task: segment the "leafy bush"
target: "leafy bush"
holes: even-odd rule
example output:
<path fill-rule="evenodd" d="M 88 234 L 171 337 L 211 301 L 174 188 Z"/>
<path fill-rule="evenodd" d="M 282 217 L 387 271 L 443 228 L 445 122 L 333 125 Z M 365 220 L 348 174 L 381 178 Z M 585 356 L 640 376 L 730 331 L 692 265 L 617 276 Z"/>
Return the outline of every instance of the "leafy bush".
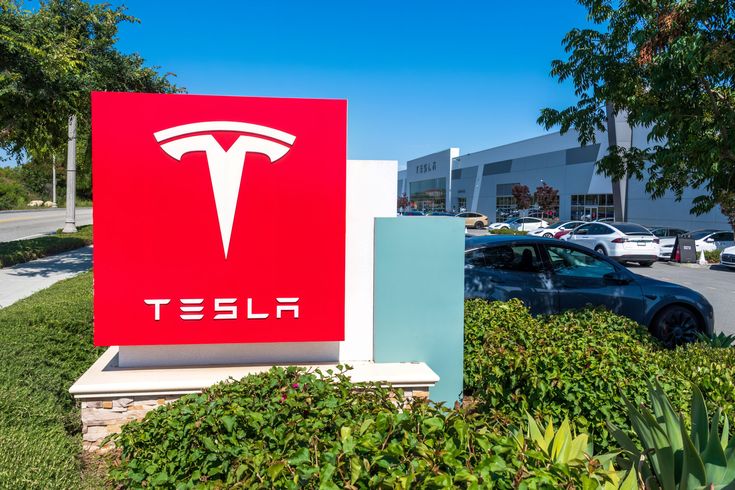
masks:
<path fill-rule="evenodd" d="M 128 423 L 114 439 L 121 450 L 120 464 L 110 472 L 113 480 L 126 487 L 158 486 L 172 488 L 214 487 L 273 488 L 433 488 L 469 487 L 474 488 L 513 488 L 522 483 L 529 487 L 564 488 L 596 488 L 603 479 L 596 464 L 572 466 L 552 462 L 542 452 L 527 449 L 520 438 L 498 436 L 490 431 L 478 416 L 420 401 L 406 402 L 401 395 L 372 384 L 352 384 L 342 372 L 331 376 L 292 368 L 272 368 L 266 373 L 215 386 L 201 394 L 190 395 L 148 414 L 143 421 Z"/>
<path fill-rule="evenodd" d="M 67 390 L 100 354 L 92 343 L 92 278 L 89 272 L 59 283 L 0 311 L 0 442 L 0 488 L 80 488 L 81 470 L 79 456 L 81 451 L 80 416 L 73 399 Z"/>
<path fill-rule="evenodd" d="M 721 250 L 713 250 L 709 251 L 704 251 L 705 258 L 708 263 L 718 263 L 720 262 Z"/>
<path fill-rule="evenodd" d="M 501 229 L 488 230 L 489 234 L 500 235 L 508 235 L 521 236 L 526 235 L 529 233 L 526 231 L 522 231 L 505 228 L 501 228 Z"/>
<path fill-rule="evenodd" d="M 677 410 L 686 411 L 691 395 L 692 382 L 701 386 L 711 408 L 719 406 L 731 414 L 735 408 L 735 349 L 712 348 L 702 343 L 691 344 L 672 350 L 665 349 L 642 327 L 631 320 L 600 309 L 590 309 L 537 318 L 532 317 L 520 301 L 492 302 L 476 299 L 465 302 L 465 393 L 476 399 L 477 408 L 500 426 L 524 424 L 526 411 L 538 419 L 550 417 L 558 421 L 568 417 L 577 428 L 590 433 L 602 449 L 615 449 L 615 444 L 605 423 L 609 420 L 619 427 L 627 427 L 627 416 L 621 393 L 633 403 L 641 403 L 647 400 L 647 379 L 658 378 Z"/>
<path fill-rule="evenodd" d="M 86 246 L 92 244 L 92 225 L 78 227 L 78 233 L 63 234 L 59 231 L 53 235 L 23 240 L 18 240 L 10 242 L 0 242 L 0 268 L 5 267 L 39 258 L 64 252 Z"/>
<path fill-rule="evenodd" d="M 16 209 L 21 208 L 25 208 L 31 197 L 29 192 L 21 182 L 21 173 L 19 168 L 15 167 L 0 167 L 0 210 Z"/>

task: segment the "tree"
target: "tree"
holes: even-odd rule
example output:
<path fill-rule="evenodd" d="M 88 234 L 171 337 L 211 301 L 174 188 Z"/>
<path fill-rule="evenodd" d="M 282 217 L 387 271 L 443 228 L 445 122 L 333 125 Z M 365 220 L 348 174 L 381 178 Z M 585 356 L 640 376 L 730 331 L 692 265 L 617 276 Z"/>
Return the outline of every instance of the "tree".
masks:
<path fill-rule="evenodd" d="M 35 11 L 25 10 L 21 0 L 0 0 L 0 148 L 18 159 L 44 159 L 50 171 L 52 153 L 63 154 L 67 139 L 67 124 L 69 115 L 76 114 L 78 118 L 79 140 L 82 144 L 78 166 L 79 184 L 90 184 L 90 91 L 176 92 L 181 90 L 153 68 L 144 66 L 144 60 L 137 54 L 123 54 L 115 48 L 119 24 L 138 20 L 126 14 L 123 7 L 114 8 L 107 4 L 92 5 L 82 0 L 43 0 Z"/>
<path fill-rule="evenodd" d="M 537 187 L 534 196 L 536 202 L 543 213 L 544 217 L 551 217 L 559 205 L 559 199 L 558 190 L 544 182 L 543 185 Z"/>
<path fill-rule="evenodd" d="M 516 203 L 517 209 L 521 210 L 525 210 L 530 208 L 532 200 L 529 188 L 525 185 L 517 184 L 512 187 L 512 194 L 514 198 Z"/>
<path fill-rule="evenodd" d="M 595 28 L 570 30 L 563 41 L 569 59 L 553 61 L 551 74 L 561 82 L 570 80 L 574 85 L 578 103 L 562 110 L 547 108 L 542 110 L 538 121 L 548 129 L 558 125 L 563 133 L 571 129 L 577 130 L 580 143 L 595 142 L 595 130 L 604 131 L 608 115 L 626 112 L 629 124 L 650 129 L 648 145 L 631 148 L 611 147 L 598 164 L 599 171 L 615 179 L 624 179 L 630 176 L 646 181 L 646 190 L 656 199 L 671 189 L 678 200 L 687 186 L 696 188 L 703 192 L 694 199 L 692 213 L 701 214 L 712 209 L 735 188 L 735 0 L 701 1 L 687 0 L 632 1 L 580 0 Z"/>

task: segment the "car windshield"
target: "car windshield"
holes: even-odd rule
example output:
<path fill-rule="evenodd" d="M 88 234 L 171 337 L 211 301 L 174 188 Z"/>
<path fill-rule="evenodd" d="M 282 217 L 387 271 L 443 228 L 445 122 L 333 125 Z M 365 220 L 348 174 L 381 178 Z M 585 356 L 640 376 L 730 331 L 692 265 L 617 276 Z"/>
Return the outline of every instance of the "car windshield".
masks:
<path fill-rule="evenodd" d="M 621 232 L 630 235 L 651 235 L 652 233 L 647 229 L 640 225 L 629 223 L 619 223 L 617 224 L 609 224 Z"/>
<path fill-rule="evenodd" d="M 699 231 L 695 231 L 687 233 L 683 235 L 682 234 L 682 238 L 686 238 L 690 239 L 699 240 L 715 232 L 715 230 L 701 230 Z"/>

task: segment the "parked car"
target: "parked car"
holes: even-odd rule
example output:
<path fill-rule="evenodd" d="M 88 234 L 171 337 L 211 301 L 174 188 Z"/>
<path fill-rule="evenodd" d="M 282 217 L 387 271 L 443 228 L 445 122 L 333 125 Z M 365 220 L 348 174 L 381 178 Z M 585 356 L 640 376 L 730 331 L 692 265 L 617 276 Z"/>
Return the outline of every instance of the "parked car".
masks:
<path fill-rule="evenodd" d="M 488 220 L 487 216 L 479 213 L 471 212 L 465 212 L 455 215 L 458 217 L 465 219 L 465 226 L 474 228 L 479 229 L 488 226 Z"/>
<path fill-rule="evenodd" d="M 658 259 L 659 249 L 659 239 L 643 226 L 631 223 L 612 222 L 612 223 L 593 222 L 576 227 L 568 236 L 567 241 L 593 250 L 621 262 L 636 262 L 643 266 L 650 266 Z"/>
<path fill-rule="evenodd" d="M 559 222 L 553 225 L 544 228 L 540 228 L 528 234 L 536 236 L 542 236 L 546 238 L 550 238 L 555 237 L 556 234 L 561 231 L 566 231 L 568 232 L 581 225 L 585 223 L 582 221 L 567 221 L 563 222 Z"/>
<path fill-rule="evenodd" d="M 670 260 L 673 250 L 674 245 L 678 236 L 684 235 L 687 231 L 679 228 L 661 227 L 648 227 L 651 232 L 657 237 L 659 238 L 659 242 L 660 248 L 658 256 L 659 260 Z"/>
<path fill-rule="evenodd" d="M 735 246 L 729 247 L 723 250 L 720 257 L 720 264 L 735 269 Z"/>
<path fill-rule="evenodd" d="M 695 246 L 697 254 L 701 253 L 703 251 L 723 250 L 724 249 L 735 245 L 735 240 L 733 232 L 720 230 L 704 229 L 706 230 L 696 230 L 682 235 L 682 238 L 689 238 L 695 240 Z"/>
<path fill-rule="evenodd" d="M 488 226 L 488 230 L 509 229 L 520 231 L 525 231 L 529 232 L 534 231 L 540 228 L 544 228 L 548 226 L 548 222 L 539 218 L 529 217 L 523 217 L 521 218 L 514 218 L 505 222 L 494 223 Z"/>
<path fill-rule="evenodd" d="M 649 328 L 651 333 L 671 345 L 696 340 L 696 332 L 713 333 L 714 317 L 712 306 L 702 295 L 688 288 L 634 274 L 615 260 L 573 243 L 531 236 L 484 236 L 465 239 L 465 297 L 504 301 L 514 298 L 521 299 L 533 314 L 551 314 L 570 309 L 581 308 L 588 305 L 605 307 L 618 314 L 626 316 Z"/>
<path fill-rule="evenodd" d="M 425 213 L 418 211 L 410 210 L 412 211 L 404 211 L 399 214 L 402 216 L 425 216 Z"/>

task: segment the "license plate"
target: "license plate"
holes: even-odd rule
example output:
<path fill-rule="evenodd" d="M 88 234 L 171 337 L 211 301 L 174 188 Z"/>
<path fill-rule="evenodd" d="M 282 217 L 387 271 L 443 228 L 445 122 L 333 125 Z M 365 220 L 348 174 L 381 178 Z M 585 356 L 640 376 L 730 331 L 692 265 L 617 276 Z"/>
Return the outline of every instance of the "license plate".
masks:
<path fill-rule="evenodd" d="M 647 242 L 642 241 L 638 241 L 637 243 L 639 247 L 643 247 L 646 246 Z"/>

